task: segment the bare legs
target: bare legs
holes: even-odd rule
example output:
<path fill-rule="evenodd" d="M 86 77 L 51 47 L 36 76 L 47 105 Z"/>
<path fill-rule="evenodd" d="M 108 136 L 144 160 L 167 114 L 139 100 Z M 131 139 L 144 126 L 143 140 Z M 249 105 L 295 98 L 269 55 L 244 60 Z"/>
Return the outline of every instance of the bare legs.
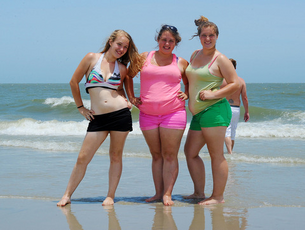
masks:
<path fill-rule="evenodd" d="M 192 195 L 184 197 L 184 198 L 189 199 L 204 199 L 205 197 L 204 189 L 205 187 L 205 169 L 204 164 L 202 160 L 199 155 L 199 152 L 204 145 L 205 143 L 202 132 L 201 131 L 197 131 L 189 130 L 185 144 L 184 149 L 188 168 L 191 177 L 194 184 L 194 192 Z"/>
<path fill-rule="evenodd" d="M 110 156 L 109 180 L 109 187 L 107 196 L 102 205 L 113 205 L 114 203 L 115 192 L 119 183 L 122 171 L 122 159 L 123 149 L 128 132 L 121 132 L 111 131 L 110 134 L 110 139 L 111 139 L 109 152 Z"/>
<path fill-rule="evenodd" d="M 150 202 L 163 199 L 164 205 L 173 205 L 173 202 L 171 196 L 175 182 L 177 178 L 178 174 L 178 159 L 177 157 L 182 137 L 184 130 L 170 129 L 160 127 L 156 129 L 150 130 L 143 130 L 143 134 L 150 150 L 152 157 L 152 171 L 156 194 L 152 197 L 145 201 Z"/>
<path fill-rule="evenodd" d="M 71 203 L 71 197 L 74 192 L 81 181 L 85 175 L 87 167 L 94 155 L 97 150 L 106 138 L 109 132 L 88 132 L 85 137 L 83 144 L 79 153 L 77 161 L 73 169 L 65 192 L 61 200 L 57 204 L 57 206 L 64 206 Z M 109 150 L 110 157 L 109 180 L 109 188 L 108 192 L 107 197 L 103 203 L 103 205 L 108 205 L 113 204 L 114 194 L 118 184 L 121 175 L 122 169 L 122 154 L 124 145 L 128 132 L 120 132 L 110 131 L 110 152 Z"/>
<path fill-rule="evenodd" d="M 151 153 L 152 157 L 152 172 L 155 189 L 156 192 L 154 196 L 148 199 L 146 199 L 146 202 L 150 202 L 162 199 L 164 187 L 163 182 L 163 158 L 161 152 L 161 142 L 160 138 L 159 129 L 154 129 L 152 130 L 148 130 L 142 131 Z"/>
<path fill-rule="evenodd" d="M 232 154 L 233 147 L 231 137 L 227 136 L 229 137 L 225 137 L 225 143 L 228 153 L 228 154 Z"/>
<path fill-rule="evenodd" d="M 202 161 L 199 156 L 199 152 L 202 147 L 206 143 L 211 158 L 211 162 L 213 178 L 213 194 L 208 198 L 203 200 L 198 204 L 207 205 L 212 204 L 223 203 L 224 201 L 223 196 L 227 180 L 228 174 L 228 166 L 223 154 L 223 146 L 226 127 L 222 126 L 220 127 L 202 128 L 202 132 L 198 131 L 189 130 L 187 140 L 185 146 L 185 152 L 188 166 L 192 179 L 194 183 L 194 194 L 186 198 L 204 198 L 204 176 L 204 165 Z M 201 137 L 203 139 L 200 141 Z"/>

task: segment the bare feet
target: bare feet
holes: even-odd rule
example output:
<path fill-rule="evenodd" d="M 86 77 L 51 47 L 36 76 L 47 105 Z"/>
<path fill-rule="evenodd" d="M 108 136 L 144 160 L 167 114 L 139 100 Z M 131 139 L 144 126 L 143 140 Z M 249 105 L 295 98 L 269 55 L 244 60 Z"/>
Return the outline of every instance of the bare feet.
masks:
<path fill-rule="evenodd" d="M 113 198 L 109 197 L 106 197 L 106 198 L 103 202 L 102 204 L 103 206 L 112 205 L 114 204 L 114 202 Z"/>
<path fill-rule="evenodd" d="M 205 199 L 205 194 L 200 195 L 202 194 L 195 194 L 194 192 L 194 194 L 187 196 L 183 196 L 184 199 Z"/>
<path fill-rule="evenodd" d="M 66 205 L 71 203 L 70 197 L 64 196 L 63 196 L 61 200 L 57 203 L 57 206 L 61 206 L 62 207 Z"/>
<path fill-rule="evenodd" d="M 154 196 L 145 200 L 146 202 L 150 202 L 161 201 L 162 197 L 157 195 L 154 195 Z"/>
<path fill-rule="evenodd" d="M 198 204 L 201 205 L 212 205 L 216 204 L 225 203 L 224 199 L 223 198 L 221 199 L 215 199 L 211 197 L 206 199 L 205 199 L 199 202 Z"/>
<path fill-rule="evenodd" d="M 172 206 L 174 203 L 172 200 L 171 196 L 165 195 L 163 197 L 163 204 L 166 206 Z"/>

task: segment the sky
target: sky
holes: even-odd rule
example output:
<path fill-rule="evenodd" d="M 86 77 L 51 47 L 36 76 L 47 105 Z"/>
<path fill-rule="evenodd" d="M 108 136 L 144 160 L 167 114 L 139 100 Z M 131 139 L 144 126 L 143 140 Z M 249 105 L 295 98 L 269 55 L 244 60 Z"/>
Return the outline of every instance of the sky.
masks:
<path fill-rule="evenodd" d="M 191 40 L 192 35 L 197 31 L 193 21 L 203 15 L 218 26 L 220 32 L 216 48 L 229 58 L 237 59 L 237 73 L 248 83 L 304 83 L 305 51 L 305 0 L 299 0 L 216 0 L 212 1 L 196 0 L 183 1 L 177 0 L 164 1 L 159 0 L 147 1 L 119 0 L 113 1 L 79 0 L 54 0 L 50 1 L 32 0 L 5 0 L 0 2 L 0 83 L 68 83 L 82 58 L 89 52 L 99 52 L 114 29 L 123 29 L 131 35 L 140 53 L 157 49 L 155 35 L 163 23 L 176 26 L 182 38 L 179 46 L 173 52 L 189 61 L 190 57 L 194 50 L 202 48 L 198 37 Z M 139 82 L 139 78 L 135 78 L 135 82 Z"/>

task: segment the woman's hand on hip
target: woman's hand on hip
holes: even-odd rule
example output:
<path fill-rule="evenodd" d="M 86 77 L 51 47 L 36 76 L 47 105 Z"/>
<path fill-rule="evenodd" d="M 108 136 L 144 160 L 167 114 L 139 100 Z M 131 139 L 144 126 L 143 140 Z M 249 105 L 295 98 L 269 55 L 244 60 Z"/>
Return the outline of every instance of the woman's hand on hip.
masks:
<path fill-rule="evenodd" d="M 90 121 L 94 119 L 94 118 L 93 114 L 96 113 L 92 110 L 88 110 L 88 109 L 84 107 L 80 107 L 82 108 L 79 108 L 79 112 L 87 119 L 85 120 L 89 120 Z"/>

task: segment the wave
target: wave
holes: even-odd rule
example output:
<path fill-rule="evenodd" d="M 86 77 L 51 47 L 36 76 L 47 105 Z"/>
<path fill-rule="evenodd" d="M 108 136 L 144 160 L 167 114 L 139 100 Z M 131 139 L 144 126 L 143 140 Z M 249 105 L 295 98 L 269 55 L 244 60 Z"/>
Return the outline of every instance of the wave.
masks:
<path fill-rule="evenodd" d="M 276 119 L 272 121 L 258 122 L 252 122 L 242 123 L 242 122 L 238 124 L 236 136 L 238 137 L 253 138 L 289 138 L 304 139 L 305 137 L 305 124 L 301 125 L 302 124 L 283 124 L 281 123 L 281 119 Z"/>
<path fill-rule="evenodd" d="M 85 119 L 81 121 L 57 121 L 59 120 L 43 121 L 37 120 L 30 118 L 25 118 L 15 121 L 0 121 L 0 135 L 5 135 L 14 136 L 18 135 L 27 136 L 84 136 L 89 122 Z M 255 138 L 296 138 L 305 139 L 305 124 L 283 124 L 282 119 L 281 118 L 270 121 L 258 122 L 239 122 L 236 137 Z M 133 121 L 133 130 L 129 135 L 142 135 L 138 121 Z M 189 125 L 188 122 L 185 134 L 186 136 Z M 303 120 L 304 113 L 301 117 Z"/>
<path fill-rule="evenodd" d="M 68 96 L 64 96 L 60 98 L 48 98 L 44 100 L 43 104 L 50 105 L 52 106 L 50 107 L 56 107 L 72 105 L 75 106 L 75 102 L 73 98 Z M 88 108 L 90 107 L 90 100 L 85 100 L 83 99 L 84 106 Z"/>
<path fill-rule="evenodd" d="M 50 120 L 54 119 L 66 121 L 68 120 L 79 121 L 83 117 L 78 113 L 73 97 L 69 96 L 64 96 L 59 98 L 53 97 L 49 97 L 45 99 L 35 99 L 28 101 L 22 101 L 14 106 L 11 106 L 9 111 L 0 115 L 0 120 L 10 120 L 24 118 L 29 118 L 45 120 Z M 282 119 L 277 122 L 283 123 L 292 124 L 305 124 L 305 110 L 279 109 L 266 108 L 254 106 L 249 106 L 250 117 L 250 122 L 258 122 L 271 121 L 277 119 Z M 138 121 L 139 110 L 134 106 L 131 111 L 132 115 L 134 121 Z M 85 107 L 90 108 L 91 104 L 89 99 L 84 98 L 83 101 Z M 187 112 L 187 118 L 190 123 L 192 116 L 188 108 L 186 108 Z M 241 107 L 241 111 L 240 122 L 243 122 L 243 117 L 244 109 L 245 108 Z"/>
<path fill-rule="evenodd" d="M 0 146 L 11 147 L 24 148 L 28 148 L 48 152 L 60 152 L 63 154 L 71 152 L 75 153 L 79 151 L 82 143 L 82 139 L 75 139 L 71 141 L 57 140 L 48 139 L 42 140 L 35 140 L 31 139 L 27 140 L 16 140 L 0 140 Z M 235 153 L 231 155 L 226 154 L 226 158 L 229 163 L 236 163 L 263 164 L 274 164 L 297 165 L 305 165 L 305 160 L 303 156 L 295 157 L 290 156 L 290 157 L 280 155 L 278 156 L 262 156 L 251 154 L 233 152 Z M 140 148 L 143 150 L 134 149 L 134 147 L 130 148 L 127 143 L 124 150 L 123 157 L 140 158 L 152 158 L 147 148 Z M 107 141 L 97 150 L 96 155 L 109 155 L 109 142 Z M 206 162 L 210 160 L 209 154 L 203 149 L 201 153 L 200 152 L 200 157 Z M 183 152 L 179 152 L 178 157 L 180 161 L 185 161 L 185 156 Z M 144 141 L 143 139 L 143 144 L 145 145 Z"/>
<path fill-rule="evenodd" d="M 59 198 L 46 197 L 30 196 L 26 196 L 10 195 L 2 195 L 1 194 L 0 199 L 21 199 L 26 200 L 24 199 L 29 200 L 36 200 L 51 201 L 57 200 Z"/>
<path fill-rule="evenodd" d="M 283 122 L 298 122 L 305 123 L 305 112 L 301 110 L 286 110 L 268 109 L 259 107 L 251 106 L 249 108 L 250 117 L 251 121 L 267 121 L 275 119 L 281 118 Z M 242 121 L 243 117 L 244 111 L 243 107 L 241 107 L 241 114 L 240 121 Z"/>
<path fill-rule="evenodd" d="M 78 152 L 81 146 L 81 140 L 77 143 L 73 142 L 62 142 L 46 140 L 44 141 L 37 141 L 33 140 L 29 139 L 31 140 L 1 140 L 0 142 L 0 146 L 11 147 L 29 148 L 38 150 L 51 151 L 57 151 L 74 152 Z"/>
<path fill-rule="evenodd" d="M 305 164 L 305 159 L 289 157 L 281 157 L 283 156 L 275 157 L 257 156 L 253 155 L 249 156 L 250 155 L 240 154 L 231 154 L 233 155 L 229 155 L 226 157 L 228 161 L 237 162 L 256 163 L 262 163 L 281 164 Z"/>
<path fill-rule="evenodd" d="M 66 122 L 54 120 L 48 121 L 41 121 L 30 118 L 25 118 L 16 121 L 12 121 L 0 122 L 0 134 L 15 136 L 13 135 L 36 136 L 42 136 L 40 135 L 49 136 L 55 136 L 76 135 L 84 135 L 89 121 L 84 120 L 80 122 L 70 121 Z"/>
<path fill-rule="evenodd" d="M 251 120 L 255 121 L 259 121 L 272 120 L 277 118 L 281 118 L 289 122 L 300 122 L 305 123 L 305 112 L 301 110 L 282 110 L 258 107 L 254 106 L 250 106 L 249 111 L 251 116 Z M 75 114 L 75 103 L 73 97 L 68 96 L 64 96 L 60 98 L 48 98 L 41 102 L 40 100 L 35 106 L 39 107 L 43 110 L 46 108 L 41 107 L 41 104 L 47 105 L 51 108 L 61 110 L 62 113 L 71 113 Z M 88 100 L 84 99 L 83 102 L 85 107 L 90 108 L 91 104 L 90 103 L 90 99 Z M 139 111 L 136 107 L 133 107 L 132 110 L 133 115 L 138 115 Z M 191 118 L 191 114 L 186 107 L 188 114 L 189 121 Z M 241 114 L 244 114 L 244 109 L 245 108 L 241 107 Z M 240 120 L 242 122 L 242 115 Z"/>

